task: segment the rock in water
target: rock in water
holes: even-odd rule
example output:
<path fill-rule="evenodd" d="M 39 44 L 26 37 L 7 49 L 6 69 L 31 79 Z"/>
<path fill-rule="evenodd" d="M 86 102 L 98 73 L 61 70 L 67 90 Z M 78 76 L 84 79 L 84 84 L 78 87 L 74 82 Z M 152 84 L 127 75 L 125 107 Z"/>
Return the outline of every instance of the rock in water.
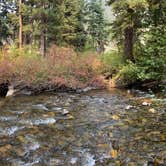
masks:
<path fill-rule="evenodd" d="M 69 114 L 69 111 L 65 109 L 63 109 L 62 114 L 63 115 L 65 115 Z"/>
<path fill-rule="evenodd" d="M 152 108 L 148 110 L 150 111 L 148 112 L 152 113 L 156 113 L 157 111 L 153 108 Z"/>
<path fill-rule="evenodd" d="M 8 93 L 7 91 L 6 97 L 13 96 L 13 95 L 15 92 L 14 87 L 13 86 L 9 86 L 8 89 Z"/>
<path fill-rule="evenodd" d="M 131 109 L 135 107 L 131 105 L 127 105 L 125 108 L 126 110 L 130 110 Z"/>
<path fill-rule="evenodd" d="M 144 106 L 150 106 L 152 104 L 150 103 L 145 101 L 141 104 Z"/>
<path fill-rule="evenodd" d="M 9 89 L 9 82 L 4 82 L 6 83 L 1 83 L 0 86 L 0 97 L 4 98 L 4 96 L 5 98 Z"/>

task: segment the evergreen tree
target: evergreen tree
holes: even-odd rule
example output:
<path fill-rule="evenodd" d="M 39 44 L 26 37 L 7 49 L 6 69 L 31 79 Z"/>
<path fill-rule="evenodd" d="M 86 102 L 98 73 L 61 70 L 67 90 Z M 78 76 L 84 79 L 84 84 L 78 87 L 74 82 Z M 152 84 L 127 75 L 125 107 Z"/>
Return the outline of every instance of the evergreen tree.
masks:
<path fill-rule="evenodd" d="M 145 73 L 142 75 L 145 75 L 145 79 L 152 80 L 162 80 L 166 79 L 166 74 L 165 76 L 166 70 L 166 55 L 165 57 L 166 51 L 166 44 L 165 46 L 166 40 L 166 1 L 162 0 L 148 0 L 148 15 L 146 19 L 146 27 L 148 27 L 142 36 L 144 36 L 144 44 L 141 45 L 141 49 L 140 53 L 141 55 L 138 60 L 139 65 L 144 69 L 143 73 Z"/>
<path fill-rule="evenodd" d="M 136 60 L 135 59 L 133 51 L 134 49 L 134 44 L 138 36 L 138 28 L 142 28 L 143 18 L 144 18 L 146 14 L 146 10 L 147 4 L 146 0 L 109 0 L 109 4 L 113 5 L 112 6 L 115 17 L 115 19 L 112 25 L 114 36 L 120 45 L 124 45 L 122 47 L 123 49 L 124 59 L 128 59 L 132 61 Z"/>
<path fill-rule="evenodd" d="M 92 46 L 99 49 L 99 51 L 104 51 L 104 45 L 106 42 L 108 34 L 106 21 L 104 17 L 104 11 L 102 7 L 102 3 L 101 0 L 90 0 L 92 1 L 88 2 L 87 7 L 88 13 L 87 20 L 88 32 L 90 37 L 92 41 Z"/>
<path fill-rule="evenodd" d="M 86 10 L 85 9 L 85 1 L 83 0 L 79 0 L 79 3 L 77 16 L 76 31 L 76 37 L 74 41 L 74 45 L 77 49 L 82 50 L 85 46 L 87 39 L 87 33 L 85 29 L 86 20 L 85 15 Z"/>
<path fill-rule="evenodd" d="M 10 41 L 6 41 L 11 37 L 12 33 L 12 28 L 10 26 L 10 20 L 8 16 L 8 12 L 9 13 L 14 10 L 14 7 L 12 1 L 0 0 L 0 45 L 3 45 L 1 44 L 6 43 Z"/>
<path fill-rule="evenodd" d="M 72 1 L 66 0 L 64 1 L 52 1 L 51 9 L 49 11 L 49 17 L 48 22 L 49 28 L 49 34 L 50 40 L 49 42 L 55 43 L 59 45 L 69 45 L 77 47 L 83 47 L 85 42 L 83 19 L 83 0 L 78 1 L 76 0 Z"/>
<path fill-rule="evenodd" d="M 19 12 L 19 34 L 18 39 L 19 37 L 18 45 L 19 43 L 19 49 L 23 48 L 22 47 L 22 36 L 23 26 L 22 13 L 22 0 L 18 0 Z"/>
<path fill-rule="evenodd" d="M 113 27 L 114 37 L 118 40 L 123 49 L 124 56 L 126 60 L 134 61 L 129 66 L 130 69 L 133 65 L 137 72 L 133 73 L 132 74 L 132 70 L 127 72 L 133 75 L 136 79 L 135 80 L 147 81 L 152 80 L 150 81 L 156 80 L 160 81 L 166 78 L 166 55 L 165 57 L 166 49 L 166 45 L 164 44 L 166 41 L 166 1 L 164 0 L 109 0 L 110 4 L 112 4 L 113 9 L 115 16 L 115 20 L 113 23 Z"/>
<path fill-rule="evenodd" d="M 87 32 L 85 30 L 85 13 L 84 9 L 85 7 L 84 0 L 72 0 L 74 1 L 66 0 L 24 0 L 11 0 L 12 5 L 10 5 L 5 1 L 1 0 L 1 3 L 4 4 L 3 10 L 4 12 L 0 14 L 4 16 L 0 20 L 3 21 L 3 25 L 1 31 L 6 28 L 10 27 L 9 29 L 12 35 L 13 40 L 17 41 L 20 49 L 22 45 L 31 45 L 36 44 L 40 49 L 40 54 L 44 55 L 47 47 L 51 44 L 64 45 L 68 45 L 73 46 L 80 50 L 85 46 L 87 36 Z M 5 16 L 5 7 L 10 7 L 8 6 L 13 6 L 13 10 L 7 11 Z M 4 33 L 4 38 L 6 38 L 5 35 Z M 6 34 L 8 32 L 5 30 Z M 4 23 L 7 21 L 7 24 Z"/>

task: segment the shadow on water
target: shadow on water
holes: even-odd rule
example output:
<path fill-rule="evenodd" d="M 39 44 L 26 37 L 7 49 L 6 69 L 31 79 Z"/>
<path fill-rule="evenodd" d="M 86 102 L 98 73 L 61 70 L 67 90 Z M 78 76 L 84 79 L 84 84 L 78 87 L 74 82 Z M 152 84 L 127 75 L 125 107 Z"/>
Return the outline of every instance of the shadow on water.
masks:
<path fill-rule="evenodd" d="M 142 106 L 141 102 L 145 98 L 152 101 L 152 96 L 148 96 L 144 94 L 133 95 L 126 91 L 118 90 L 114 90 L 110 91 L 94 91 L 81 94 L 71 94 L 67 93 L 49 94 L 27 97 L 18 97 L 5 99 L 1 101 L 0 114 L 0 165 L 7 166 L 7 165 L 30 166 L 38 166 L 43 165 L 54 166 L 110 166 L 126 165 L 137 166 L 150 165 L 150 163 L 160 165 L 166 165 L 166 121 L 165 106 L 160 103 L 146 106 Z M 150 111 L 152 106 L 154 111 Z"/>

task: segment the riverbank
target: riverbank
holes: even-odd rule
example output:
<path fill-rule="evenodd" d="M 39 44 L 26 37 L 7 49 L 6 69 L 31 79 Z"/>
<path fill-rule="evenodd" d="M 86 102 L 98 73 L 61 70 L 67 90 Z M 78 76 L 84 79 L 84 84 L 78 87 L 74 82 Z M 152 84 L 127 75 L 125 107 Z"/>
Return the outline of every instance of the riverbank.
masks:
<path fill-rule="evenodd" d="M 93 90 L 97 90 L 101 89 L 99 90 L 105 89 L 105 87 L 104 85 L 99 87 L 100 86 L 95 87 L 90 86 L 83 88 L 77 88 L 77 89 L 70 87 L 64 86 L 48 85 L 43 86 L 45 85 L 32 86 L 34 87 L 30 86 L 24 86 L 26 85 L 22 86 L 20 85 L 18 86 L 10 86 L 9 85 L 8 90 L 5 96 L 2 95 L 4 94 L 1 94 L 1 97 L 17 96 L 24 95 L 30 96 L 33 95 L 37 95 L 49 92 L 53 93 L 51 92 L 61 93 L 59 92 L 68 93 L 78 93 L 87 92 Z M 1 90 L 2 92 L 2 89 Z"/>
<path fill-rule="evenodd" d="M 103 77 L 105 76 L 100 76 L 100 82 L 97 83 L 99 84 L 90 84 L 89 86 L 83 87 L 73 88 L 75 87 L 70 87 L 66 85 L 45 84 L 39 84 L 31 86 L 29 85 L 18 83 L 20 84 L 11 84 L 7 82 L 5 83 L 0 84 L 0 96 L 3 97 L 8 96 L 12 96 L 29 95 L 27 96 L 33 95 L 37 95 L 49 92 L 53 92 L 60 93 L 58 92 L 74 93 L 78 93 L 87 92 L 93 90 L 100 90 L 104 89 L 107 90 L 118 89 L 132 91 L 141 91 L 147 93 L 156 94 L 156 95 L 164 97 L 165 96 L 166 86 L 165 88 L 165 83 L 158 83 L 154 82 L 138 83 L 140 82 L 133 84 L 124 86 L 120 85 L 116 85 L 116 83 L 112 80 L 107 80 Z"/>
<path fill-rule="evenodd" d="M 31 95 L 38 94 L 49 91 L 60 92 L 76 92 L 87 91 L 92 89 L 115 88 L 122 88 L 148 90 L 150 89 L 156 92 L 165 89 L 163 83 L 156 81 L 146 81 L 132 80 L 132 77 L 136 77 L 136 73 L 129 77 L 130 73 L 130 69 L 132 72 L 132 66 L 128 67 L 126 71 L 127 75 L 122 73 L 124 66 L 122 58 L 117 52 L 108 53 L 103 55 L 99 55 L 94 52 L 84 52 L 80 53 L 76 52 L 71 48 L 58 47 L 54 45 L 49 48 L 45 57 L 39 55 L 37 50 L 24 47 L 21 51 L 10 49 L 4 53 L 4 51 L 0 52 L 0 96 L 4 98 L 7 94 L 8 90 L 11 90 L 9 94 L 19 94 Z"/>
<path fill-rule="evenodd" d="M 9 50 L 5 53 L 1 51 L 0 62 L 0 86 L 2 94 L 1 96 L 5 96 L 4 94 L 9 85 L 10 86 L 18 92 L 20 91 L 27 94 L 37 94 L 46 91 L 80 91 L 86 89 L 90 87 L 95 88 L 103 88 L 104 86 L 102 78 L 99 73 L 98 69 L 101 64 L 97 54 L 91 52 L 87 52 L 86 55 L 82 53 L 77 53 L 71 48 L 58 47 L 54 45 L 48 50 L 46 57 L 44 57 L 38 54 L 37 50 L 30 50 L 29 48 L 25 48 L 20 52 Z"/>

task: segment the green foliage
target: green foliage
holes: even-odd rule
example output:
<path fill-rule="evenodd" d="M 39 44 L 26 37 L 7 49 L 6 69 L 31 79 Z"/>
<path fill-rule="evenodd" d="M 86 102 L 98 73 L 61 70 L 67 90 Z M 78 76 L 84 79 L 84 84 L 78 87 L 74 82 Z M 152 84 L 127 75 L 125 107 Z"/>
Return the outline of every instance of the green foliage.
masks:
<path fill-rule="evenodd" d="M 130 61 L 128 61 L 126 65 L 125 64 L 116 76 L 115 79 L 118 80 L 120 80 L 122 85 L 127 85 L 132 83 L 136 83 L 134 82 L 138 81 L 138 76 L 139 78 L 138 74 L 140 73 L 140 69 L 137 65 Z"/>
<path fill-rule="evenodd" d="M 84 0 L 78 0 L 80 1 L 74 0 L 73 1 L 67 0 L 63 1 L 55 0 L 56 1 L 49 0 L 49 7 L 47 7 L 47 18 L 45 22 L 47 23 L 46 34 L 47 41 L 47 45 L 52 44 L 56 44 L 62 46 L 73 46 L 77 48 L 79 50 L 83 48 L 81 47 L 84 47 L 86 39 L 84 28 L 83 23 L 84 25 L 84 16 L 83 12 L 84 8 Z M 45 24 L 43 24 L 43 25 L 45 29 Z"/>
<path fill-rule="evenodd" d="M 6 44 L 7 41 L 11 35 L 12 28 L 11 28 L 9 24 L 10 22 L 10 20 L 8 16 L 9 11 L 10 11 L 14 10 L 12 8 L 12 2 L 11 0 L 5 1 L 7 0 L 0 0 L 0 46 L 4 44 Z"/>
<path fill-rule="evenodd" d="M 24 57 L 25 58 L 31 58 L 35 60 L 40 60 L 41 58 L 38 52 L 38 47 L 33 45 L 34 46 L 28 45 L 24 46 L 21 51 L 20 49 L 19 51 L 19 49 L 16 44 L 13 44 L 9 49 L 10 54 L 12 58 L 16 58 L 20 56 Z"/>
<path fill-rule="evenodd" d="M 20 71 L 23 77 L 30 73 L 36 80 L 42 81 L 39 78 L 47 79 L 50 68 L 45 58 L 39 56 L 39 48 L 42 55 L 48 55 L 44 53 L 51 45 L 55 44 L 59 46 L 69 46 L 78 51 L 85 51 L 84 55 L 90 51 L 92 52 L 96 50 L 100 52 L 104 51 L 104 45 L 106 45 L 109 34 L 107 23 L 104 17 L 104 12 L 101 0 L 49 0 L 29 0 L 23 1 L 21 15 L 22 15 L 23 29 L 23 49 L 18 51 L 18 37 L 19 21 L 18 17 L 19 13 L 17 0 L 0 0 L 0 45 L 15 42 L 9 51 L 13 60 L 21 59 L 24 62 L 22 67 L 26 70 Z M 112 35 L 120 48 L 119 53 L 115 51 L 105 54 L 101 56 L 102 68 L 102 73 L 109 73 L 114 76 L 116 73 L 118 79 L 121 78 L 125 83 L 129 82 L 155 80 L 160 81 L 166 79 L 166 11 L 166 0 L 107 0 L 112 7 L 114 13 L 115 19 L 112 23 Z M 76 77 L 73 71 L 78 67 L 73 64 L 85 63 L 85 59 L 80 59 L 83 61 L 76 62 L 76 59 L 72 60 L 70 56 L 66 57 L 66 60 L 62 56 L 62 62 L 50 66 L 59 73 L 58 77 L 62 74 L 66 79 L 73 77 L 81 78 L 81 81 L 86 81 L 89 76 L 83 72 L 78 72 Z M 36 69 L 35 66 L 31 69 L 30 63 L 38 64 Z M 84 64 L 78 69 L 85 68 Z M 4 54 L 9 54 L 6 50 Z M 5 67 L 4 63 L 2 67 L 3 69 Z M 73 65 L 75 67 L 72 72 Z M 83 57 L 89 60 L 86 56 Z M 90 69 L 88 65 L 87 70 Z"/>
<path fill-rule="evenodd" d="M 86 23 L 85 16 L 85 4 L 84 0 L 79 0 L 78 10 L 77 17 L 76 32 L 76 37 L 73 44 L 77 49 L 77 50 L 82 51 L 83 51 L 83 50 L 85 46 L 87 41 L 87 37 L 85 27 L 85 21 Z"/>
<path fill-rule="evenodd" d="M 109 52 L 102 55 L 101 58 L 100 58 L 103 65 L 102 67 L 102 71 L 103 75 L 105 73 L 110 73 L 111 75 L 116 74 L 117 74 L 120 69 L 122 68 L 123 64 L 123 59 L 122 54 L 117 52 L 118 51 L 111 51 L 113 52 Z"/>
<path fill-rule="evenodd" d="M 165 46 L 166 40 L 166 27 L 163 25 L 159 25 L 158 27 L 154 27 L 149 30 L 146 34 L 147 36 L 145 41 L 145 45 L 143 45 L 141 51 L 140 50 L 141 56 L 138 57 L 137 64 L 142 67 L 144 68 L 145 78 L 145 79 L 154 80 L 158 80 L 160 81 L 166 79 L 166 44 Z"/>
<path fill-rule="evenodd" d="M 104 45 L 106 44 L 108 37 L 109 33 L 108 28 L 106 21 L 104 17 L 104 11 L 102 7 L 102 3 L 101 0 L 90 0 L 87 4 L 87 30 L 91 43 L 92 47 L 97 48 L 102 52 L 104 49 Z"/>
<path fill-rule="evenodd" d="M 130 84 L 139 81 L 139 82 L 150 81 L 161 81 L 166 80 L 166 31 L 166 2 L 163 0 L 125 0 L 127 1 L 119 0 L 110 0 L 109 2 L 112 6 L 115 16 L 116 16 L 114 21 L 112 24 L 112 28 L 113 36 L 116 40 L 120 47 L 123 48 L 124 44 L 125 37 L 124 32 L 125 28 L 132 26 L 134 30 L 134 41 L 133 39 L 134 47 L 134 53 L 133 51 L 134 58 L 134 62 L 127 62 L 122 68 L 119 72 L 116 77 L 117 80 L 121 80 L 121 83 Z"/>
<path fill-rule="evenodd" d="M 116 39 L 117 43 L 122 44 L 124 39 L 124 32 L 125 28 L 129 26 L 133 26 L 135 30 L 138 28 L 142 27 L 143 19 L 146 14 L 145 12 L 148 5 L 146 0 L 110 0 L 108 1 L 112 6 L 114 14 L 116 17 L 117 18 L 113 21 L 112 26 L 113 37 Z"/>
<path fill-rule="evenodd" d="M 30 0 L 26 1 L 23 1 L 22 6 L 22 10 L 21 12 L 23 20 L 23 45 L 31 44 L 31 45 L 35 44 L 39 47 L 46 47 L 48 48 L 50 44 L 65 45 L 75 46 L 76 48 L 81 49 L 84 47 L 86 40 L 86 35 L 84 27 L 84 0 L 72 0 L 74 1 L 68 0 L 63 1 L 57 0 Z M 1 0 L 0 3 L 1 8 L 0 15 L 0 21 L 1 25 L 0 32 L 1 40 L 6 40 L 9 36 L 13 41 L 17 41 L 19 24 L 18 13 L 18 0 L 10 0 L 6 2 L 5 0 Z"/>

